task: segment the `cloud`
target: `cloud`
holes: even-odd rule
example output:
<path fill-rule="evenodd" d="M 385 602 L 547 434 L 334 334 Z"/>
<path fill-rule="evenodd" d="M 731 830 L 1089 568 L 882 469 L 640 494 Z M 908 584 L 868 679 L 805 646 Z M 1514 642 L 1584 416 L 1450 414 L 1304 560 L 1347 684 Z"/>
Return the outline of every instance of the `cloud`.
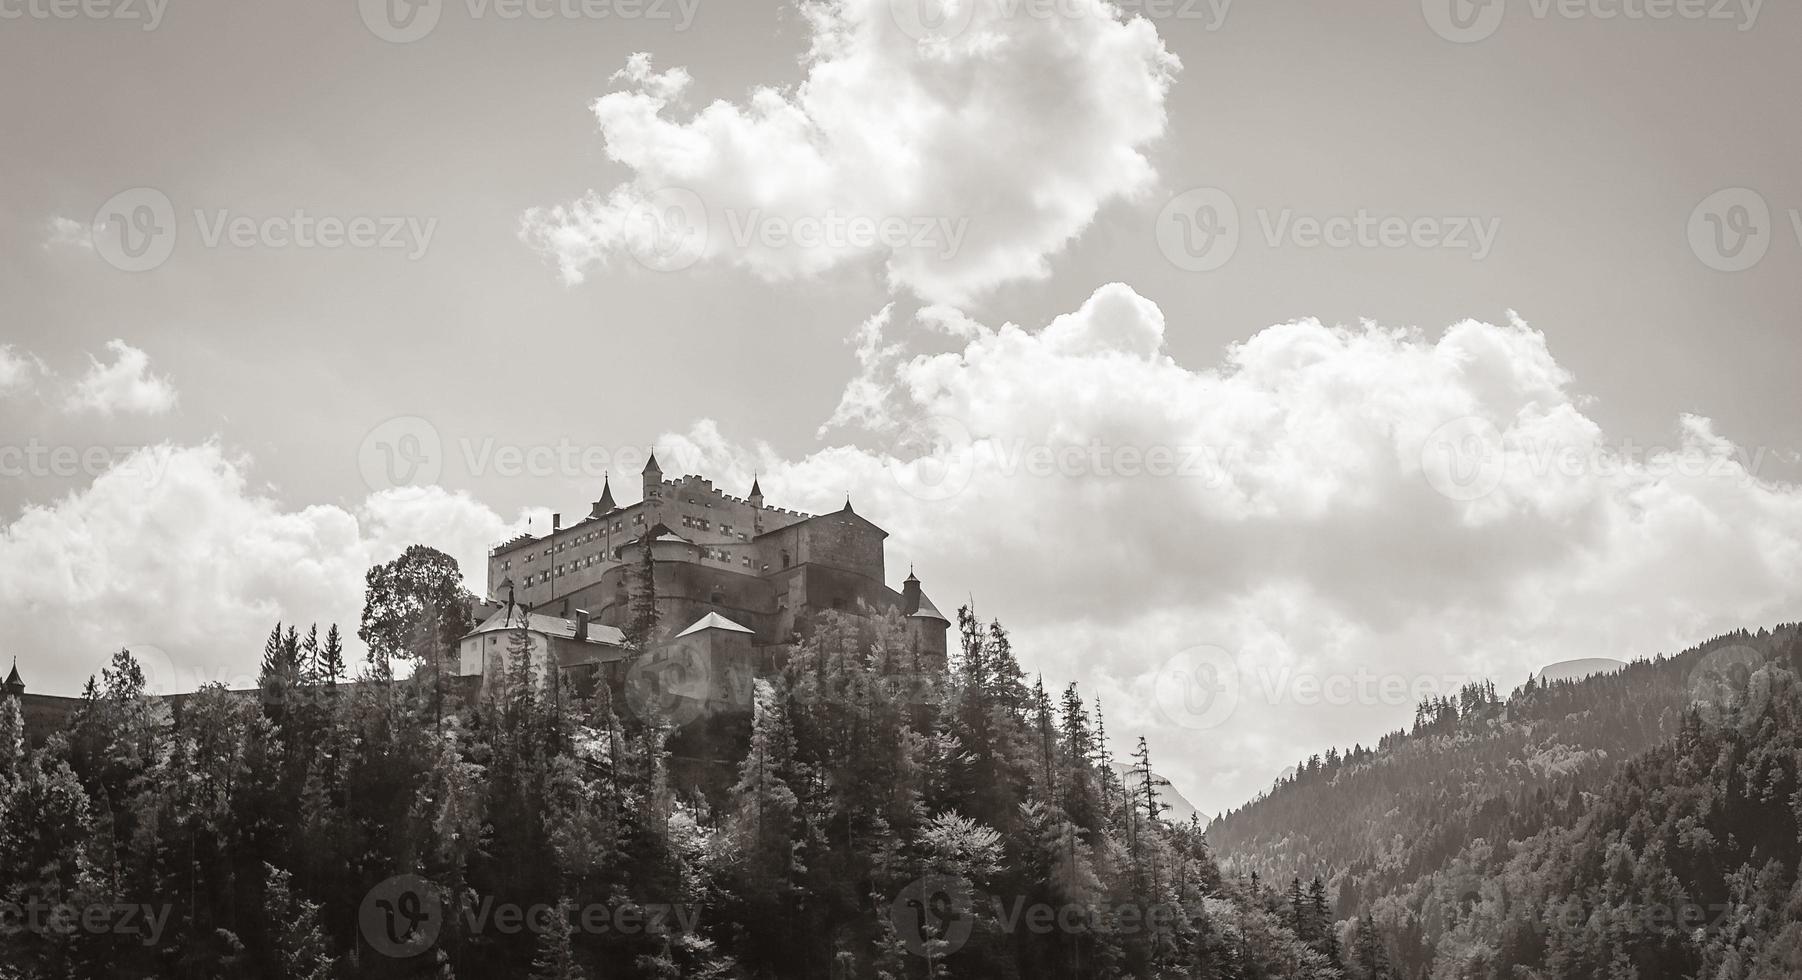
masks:
<path fill-rule="evenodd" d="M 114 355 L 111 364 L 90 356 L 90 369 L 80 378 L 65 404 L 70 412 L 91 412 L 108 416 L 118 413 L 157 415 L 171 411 L 179 397 L 174 386 L 166 377 L 151 374 L 148 354 L 118 339 L 107 342 L 106 349 Z"/>
<path fill-rule="evenodd" d="M 1037 329 L 985 326 L 944 307 L 921 311 L 922 324 L 960 338 L 961 350 L 911 357 L 883 338 L 890 314 L 872 318 L 858 338 L 863 372 L 848 385 L 830 431 L 845 441 L 796 460 L 733 443 L 710 424 L 663 439 L 671 452 L 732 480 L 757 467 L 771 502 L 818 511 L 836 508 L 850 487 L 860 510 L 892 532 L 890 558 L 917 562 L 927 590 L 943 608 L 974 594 L 980 612 L 1009 622 L 1029 660 L 1053 681 L 1074 679 L 1107 702 L 1111 732 L 1150 734 L 1160 763 L 1204 809 L 1239 804 L 1300 756 L 1408 724 L 1417 695 L 1452 693 L 1460 682 L 1488 676 L 1506 688 L 1545 664 L 1587 656 L 1631 657 L 1675 650 L 1721 630 L 1794 620 L 1802 587 L 1802 489 L 1771 478 L 1772 451 L 1736 445 L 1703 417 L 1679 417 L 1662 445 L 1637 445 L 1604 432 L 1540 333 L 1523 322 L 1455 324 L 1436 336 L 1370 324 L 1339 328 L 1308 320 L 1272 326 L 1229 348 L 1218 365 L 1188 368 L 1167 354 L 1162 311 L 1128 286 L 1101 287 L 1081 308 Z M 1179 653 L 1205 644 L 1226 651 L 1240 670 L 1236 706 L 1224 724 L 1199 726 L 1168 698 L 1189 674 Z"/>
<path fill-rule="evenodd" d="M 633 171 L 627 182 L 558 207 L 525 214 L 521 237 L 554 257 L 570 282 L 619 257 L 634 257 L 656 269 L 677 269 L 704 259 L 737 265 L 771 282 L 813 276 L 855 261 L 881 261 L 890 285 L 936 302 L 962 302 L 1002 283 L 1048 275 L 1048 261 L 1088 226 L 1102 205 L 1149 189 L 1156 175 L 1141 149 L 1166 131 L 1165 97 L 1180 66 L 1148 19 L 1125 15 L 1107 0 L 1071 0 L 1049 16 L 1003 0 L 965 0 L 949 4 L 949 24 L 936 32 L 922 29 L 921 13 L 932 14 L 938 0 L 819 0 L 801 5 L 812 32 L 803 81 L 792 91 L 758 87 L 743 103 L 717 101 L 685 117 L 677 116 L 693 80 L 681 67 L 659 73 L 642 53 L 614 78 L 624 86 L 592 104 L 609 157 Z"/>
<path fill-rule="evenodd" d="M 94 247 L 90 228 L 85 224 L 61 215 L 54 215 L 46 222 L 44 248 L 66 247 L 92 251 Z"/>
<path fill-rule="evenodd" d="M 0 398 L 26 393 L 33 389 L 38 381 L 49 373 L 41 360 L 29 352 L 21 352 L 9 345 L 0 345 Z"/>
<path fill-rule="evenodd" d="M 411 543 L 427 543 L 451 554 L 480 580 L 488 546 L 515 533 L 517 527 L 466 495 L 436 488 L 392 490 L 372 495 L 353 508 L 321 505 L 290 509 L 250 485 L 250 460 L 229 455 L 216 444 L 151 447 L 136 451 L 84 489 L 49 505 L 30 507 L 0 530 L 0 619 L 8 623 L 9 650 L 17 653 L 28 684 L 41 693 L 72 693 L 121 645 L 141 652 L 157 686 L 164 691 L 190 690 L 209 680 L 241 686 L 254 681 L 263 637 L 276 622 L 339 624 L 353 647 L 362 604 L 363 575 L 368 566 L 394 558 Z"/>

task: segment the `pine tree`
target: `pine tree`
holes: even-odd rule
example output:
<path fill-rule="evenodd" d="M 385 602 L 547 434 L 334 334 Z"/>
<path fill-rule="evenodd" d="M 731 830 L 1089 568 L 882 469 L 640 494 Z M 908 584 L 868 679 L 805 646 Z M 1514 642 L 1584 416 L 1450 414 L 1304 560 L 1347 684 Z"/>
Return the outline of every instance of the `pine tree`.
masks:
<path fill-rule="evenodd" d="M 528 980 L 587 980 L 587 975 L 576 961 L 572 940 L 574 907 L 570 899 L 566 897 L 559 900 L 539 937 L 538 951 Z"/>
<path fill-rule="evenodd" d="M 329 954 L 328 940 L 320 919 L 320 906 L 295 896 L 291 891 L 291 874 L 265 863 L 264 915 L 273 940 L 269 951 L 276 967 L 275 976 L 285 980 L 330 980 L 334 972 L 334 959 Z"/>

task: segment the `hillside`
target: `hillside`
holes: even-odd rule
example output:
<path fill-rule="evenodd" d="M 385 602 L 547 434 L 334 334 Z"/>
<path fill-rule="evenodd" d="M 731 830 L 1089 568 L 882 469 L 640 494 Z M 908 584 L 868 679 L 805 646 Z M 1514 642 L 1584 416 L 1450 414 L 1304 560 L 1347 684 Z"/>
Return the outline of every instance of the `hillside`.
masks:
<path fill-rule="evenodd" d="M 1498 936 L 1473 924 L 1471 907 L 1492 903 L 1501 919 L 1538 916 L 1548 906 L 1586 909 L 1583 928 L 1605 928 L 1591 921 L 1584 862 L 1627 861 L 1607 847 L 1626 838 L 1655 874 L 1663 874 L 1662 855 L 1644 858 L 1650 826 L 1672 826 L 1672 854 L 1720 844 L 1709 865 L 1723 873 L 1749 861 L 1748 887 L 1786 893 L 1797 864 L 1777 842 L 1795 843 L 1794 827 L 1783 817 L 1749 805 L 1733 812 L 1725 804 L 1747 793 L 1709 780 L 1731 781 L 1730 751 L 1704 765 L 1694 762 L 1700 744 L 1716 749 L 1734 739 L 1742 713 L 1772 710 L 1778 731 L 1795 723 L 1772 690 L 1788 693 L 1787 681 L 1770 682 L 1749 708 L 1725 711 L 1736 690 L 1743 699 L 1753 672 L 1768 662 L 1800 668 L 1796 628 L 1725 635 L 1677 656 L 1638 661 L 1619 672 L 1572 681 L 1531 682 L 1503 702 L 1488 688 L 1467 688 L 1458 699 L 1422 704 L 1414 728 L 1386 736 L 1374 750 L 1360 747 L 1309 761 L 1272 791 L 1211 825 L 1208 835 L 1229 873 L 1253 873 L 1270 882 L 1323 877 L 1350 942 L 1356 939 L 1351 920 L 1369 914 L 1398 976 L 1478 976 L 1501 960 L 1523 965 L 1532 959 L 1516 934 L 1497 953 Z M 1790 807 L 1793 779 L 1771 771 L 1754 797 Z M 1630 961 L 1672 959 L 1682 950 L 1639 946 L 1616 937 L 1612 948 Z M 1671 817 L 1665 785 L 1712 803 L 1714 810 Z M 1726 885 L 1683 867 L 1693 893 L 1715 895 Z M 1535 893 L 1512 861 L 1541 860 Z M 1566 939 L 1563 945 L 1593 953 L 1609 942 Z M 1546 975 L 1583 977 L 1612 974 L 1576 971 L 1566 963 Z M 1759 749 L 1768 763 L 1782 754 L 1780 741 Z M 1530 891 L 1543 901 L 1537 912 L 1520 908 Z M 1547 877 L 1553 865 L 1576 876 L 1560 882 Z M 1642 963 L 1636 976 L 1668 975 Z M 1540 956 L 1557 943 L 1540 936 Z M 1690 961 L 1703 957 L 1699 945 L 1685 954 Z M 1780 894 L 1766 912 L 1784 907 Z M 1781 867 L 1762 871 L 1773 857 Z"/>
<path fill-rule="evenodd" d="M 780 673 L 757 682 L 755 713 L 733 758 L 693 760 L 730 773 L 717 799 L 683 778 L 672 757 L 678 728 L 655 708 L 614 699 L 610 688 L 551 687 L 531 670 L 526 633 L 513 635 L 508 676 L 480 699 L 432 683 L 448 655 L 424 601 L 359 683 L 347 684 L 292 630 L 271 635 L 257 695 L 204 688 L 176 710 L 144 693 L 144 675 L 128 651 L 118 653 L 64 727 L 37 749 L 26 743 L 17 699 L 0 699 L 0 900 L 11 907 L 134 912 L 108 929 L 10 928 L 0 935 L 0 979 L 55 976 L 355 978 L 447 977 L 788 979 L 1244 977 L 1336 980 L 1335 954 L 1314 922 L 1286 922 L 1264 892 L 1223 877 L 1197 826 L 1158 819 L 1152 761 L 1143 741 L 1123 774 L 1102 749 L 1098 723 L 1073 685 L 1056 697 L 1024 682 L 1004 630 L 960 614 L 961 645 L 949 665 L 908 645 L 899 617 L 826 617 Z M 390 657 L 418 664 L 409 678 L 394 680 Z"/>

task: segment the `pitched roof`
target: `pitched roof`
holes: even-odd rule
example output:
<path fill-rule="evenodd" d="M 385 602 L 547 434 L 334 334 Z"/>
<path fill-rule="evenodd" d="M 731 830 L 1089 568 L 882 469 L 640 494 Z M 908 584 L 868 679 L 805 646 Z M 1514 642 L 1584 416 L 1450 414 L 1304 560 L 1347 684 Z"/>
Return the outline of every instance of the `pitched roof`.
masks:
<path fill-rule="evenodd" d="M 575 640 L 579 623 L 567 619 L 534 613 L 526 613 L 525 624 L 529 630 L 560 639 Z M 495 613 L 468 635 L 498 632 L 516 629 L 521 625 L 520 612 L 504 608 Z M 624 634 L 618 628 L 590 622 L 587 643 L 612 646 L 624 645 Z"/>
<path fill-rule="evenodd" d="M 754 631 L 730 620 L 715 612 L 711 612 L 690 626 L 679 633 L 678 637 L 697 633 L 712 629 L 720 629 L 725 631 L 752 634 Z"/>
<path fill-rule="evenodd" d="M 22 688 L 24 684 L 18 672 L 15 658 L 13 665 L 2 686 L 9 688 Z"/>
<path fill-rule="evenodd" d="M 598 516 L 610 513 L 618 508 L 610 491 L 610 478 L 604 478 L 603 492 L 600 498 L 595 504 L 591 516 Z"/>
<path fill-rule="evenodd" d="M 653 451 L 649 456 L 647 463 L 643 471 L 648 473 L 653 472 L 660 474 L 662 472 Z"/>
<path fill-rule="evenodd" d="M 926 618 L 948 623 L 951 622 L 943 616 L 929 598 L 922 593 L 919 606 L 915 611 L 909 614 L 909 618 Z"/>

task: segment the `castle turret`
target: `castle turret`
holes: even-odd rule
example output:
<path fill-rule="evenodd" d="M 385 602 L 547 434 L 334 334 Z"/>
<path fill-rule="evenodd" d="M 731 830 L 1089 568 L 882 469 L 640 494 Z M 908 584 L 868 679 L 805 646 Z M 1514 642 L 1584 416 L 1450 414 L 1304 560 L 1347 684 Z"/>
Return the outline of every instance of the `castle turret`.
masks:
<path fill-rule="evenodd" d="M 13 661 L 12 667 L 3 684 L 0 684 L 0 695 L 8 696 L 21 697 L 25 694 L 26 688 L 17 669 L 16 656 Z"/>
<path fill-rule="evenodd" d="M 599 500 L 594 503 L 590 517 L 599 518 L 619 509 L 610 491 L 610 474 L 604 477 L 603 491 Z"/>
<path fill-rule="evenodd" d="M 662 471 L 653 452 L 650 456 L 642 473 L 644 498 L 647 503 L 658 495 L 662 480 Z"/>
<path fill-rule="evenodd" d="M 920 581 L 910 566 L 910 574 L 904 582 L 902 613 L 904 617 L 907 632 L 921 652 L 942 658 L 946 655 L 947 645 L 946 634 L 951 624 L 923 592 Z"/>
<path fill-rule="evenodd" d="M 910 615 L 918 610 L 922 596 L 921 584 L 911 565 L 910 574 L 904 581 L 903 596 L 903 614 Z"/>
<path fill-rule="evenodd" d="M 753 517 L 753 534 L 760 534 L 764 531 L 762 510 L 764 506 L 764 497 L 757 478 L 754 474 L 753 483 L 746 500 L 754 510 Z"/>

